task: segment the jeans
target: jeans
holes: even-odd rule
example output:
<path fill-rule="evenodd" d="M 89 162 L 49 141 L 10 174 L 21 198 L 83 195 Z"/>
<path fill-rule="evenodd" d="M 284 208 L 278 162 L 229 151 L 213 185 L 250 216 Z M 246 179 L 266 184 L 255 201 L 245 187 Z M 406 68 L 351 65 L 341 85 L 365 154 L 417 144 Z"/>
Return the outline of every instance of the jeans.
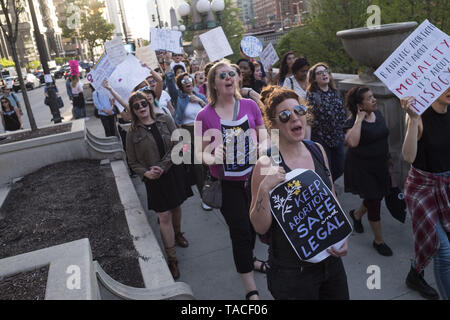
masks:
<path fill-rule="evenodd" d="M 436 223 L 436 233 L 438 238 L 439 244 L 439 248 L 434 258 L 434 273 L 437 285 L 440 295 L 443 300 L 450 300 L 450 244 L 449 239 L 446 232 L 438 219 Z"/>
<path fill-rule="evenodd" d="M 287 268 L 271 265 L 267 272 L 267 279 L 269 291 L 276 300 L 349 300 L 349 294 L 346 273 L 341 259 L 331 256 L 319 263 L 304 265 L 301 269 Z"/>

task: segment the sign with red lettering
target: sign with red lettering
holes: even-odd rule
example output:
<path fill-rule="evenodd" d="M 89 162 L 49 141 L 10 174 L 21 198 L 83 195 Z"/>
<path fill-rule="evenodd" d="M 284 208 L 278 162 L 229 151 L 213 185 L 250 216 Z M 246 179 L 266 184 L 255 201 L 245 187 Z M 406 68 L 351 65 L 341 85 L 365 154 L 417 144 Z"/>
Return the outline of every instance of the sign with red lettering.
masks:
<path fill-rule="evenodd" d="M 375 75 L 399 98 L 410 96 L 415 98 L 413 106 L 416 112 L 420 115 L 441 95 L 450 87 L 450 37 L 428 21 L 427 19 L 422 24 L 418 26 L 375 72 Z"/>
<path fill-rule="evenodd" d="M 332 192 L 317 174 L 313 170 L 297 169 L 286 174 L 286 181 L 274 188 L 270 193 L 271 212 L 299 259 L 307 262 L 318 263 L 329 256 L 326 250 L 332 247 L 339 250 L 353 230 L 350 223 Z"/>

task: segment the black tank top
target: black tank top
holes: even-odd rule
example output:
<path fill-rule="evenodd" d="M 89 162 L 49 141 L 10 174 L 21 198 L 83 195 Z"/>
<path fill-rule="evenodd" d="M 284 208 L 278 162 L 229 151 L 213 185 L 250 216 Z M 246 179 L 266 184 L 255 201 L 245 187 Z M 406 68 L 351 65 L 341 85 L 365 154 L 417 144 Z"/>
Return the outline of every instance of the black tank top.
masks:
<path fill-rule="evenodd" d="M 269 264 L 272 266 L 276 266 L 288 268 L 301 268 L 302 263 L 294 251 L 277 222 L 273 220 L 270 230 L 269 257 Z M 332 190 L 331 181 L 326 169 L 320 160 L 316 157 L 307 144 L 303 142 L 312 155 L 314 166 L 314 170 L 320 177 L 330 190 Z M 286 173 L 293 171 L 286 165 L 280 152 L 281 163 L 279 164 L 285 169 Z"/>
<path fill-rule="evenodd" d="M 414 167 L 421 170 L 432 173 L 440 173 L 450 171 L 450 109 L 444 114 L 437 113 L 432 107 L 429 107 L 422 115 L 423 130 L 421 138 L 418 142 L 416 159 L 413 164 Z"/>

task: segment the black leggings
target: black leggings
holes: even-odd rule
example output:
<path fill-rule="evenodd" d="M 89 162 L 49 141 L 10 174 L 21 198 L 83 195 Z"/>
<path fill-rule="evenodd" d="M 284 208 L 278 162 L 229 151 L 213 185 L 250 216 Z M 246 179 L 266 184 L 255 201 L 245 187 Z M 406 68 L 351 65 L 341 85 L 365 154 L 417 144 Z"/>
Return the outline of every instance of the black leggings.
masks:
<path fill-rule="evenodd" d="M 377 222 L 380 221 L 380 213 L 381 203 L 382 199 L 367 199 L 363 200 L 363 205 L 367 208 L 368 212 L 368 220 L 373 222 Z"/>
<path fill-rule="evenodd" d="M 238 273 L 247 273 L 253 271 L 253 251 L 255 244 L 256 234 L 250 221 L 249 214 L 249 207 L 247 194 L 245 193 L 244 181 L 228 181 L 222 180 L 222 204 L 221 212 L 224 217 L 229 228 L 230 238 L 231 236 L 233 254 L 235 265 Z"/>

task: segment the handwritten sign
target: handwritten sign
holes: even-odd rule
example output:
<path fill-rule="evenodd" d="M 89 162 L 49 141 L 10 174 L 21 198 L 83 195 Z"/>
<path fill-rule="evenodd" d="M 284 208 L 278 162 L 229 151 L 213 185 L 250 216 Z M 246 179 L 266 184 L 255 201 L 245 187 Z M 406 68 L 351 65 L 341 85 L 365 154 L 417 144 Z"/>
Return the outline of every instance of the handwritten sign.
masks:
<path fill-rule="evenodd" d="M 403 98 L 407 96 L 412 96 L 416 99 L 412 106 L 420 116 L 450 85 L 450 37 L 432 24 L 427 19 L 421 24 L 408 37 L 389 57 L 376 71 L 375 74 L 398 98 Z"/>
<path fill-rule="evenodd" d="M 140 61 L 136 57 L 132 55 L 128 55 L 126 59 L 122 63 L 116 67 L 114 71 L 110 76 L 108 80 L 110 85 L 121 97 L 127 101 L 134 88 L 147 78 L 150 74 L 149 69 L 142 67 Z"/>
<path fill-rule="evenodd" d="M 331 247 L 340 248 L 352 231 L 351 225 L 335 197 L 319 176 L 313 170 L 297 169 L 286 174 L 286 181 L 270 191 L 270 198 L 271 212 L 300 260 L 315 263 L 322 261 L 330 255 L 325 251 Z"/>
<path fill-rule="evenodd" d="M 167 29 L 151 28 L 150 41 L 150 49 L 155 50 L 166 50 L 175 53 L 180 54 L 184 52 L 181 45 L 181 37 L 182 33 L 179 31 L 175 31 Z"/>
<path fill-rule="evenodd" d="M 116 37 L 110 41 L 106 42 L 105 45 L 106 53 L 107 53 L 110 60 L 112 64 L 118 65 L 123 62 L 126 58 L 128 54 L 123 44 L 122 38 Z"/>
<path fill-rule="evenodd" d="M 150 68 L 155 69 L 159 67 L 158 59 L 155 51 L 150 49 L 147 45 L 147 47 L 141 47 L 136 49 L 136 53 L 135 54 L 138 59 L 143 63 L 147 64 Z"/>
<path fill-rule="evenodd" d="M 256 153 L 255 144 L 256 138 L 253 134 L 255 133 L 254 130 L 250 130 L 250 127 L 247 115 L 244 116 L 244 117 L 236 121 L 221 120 L 221 127 L 223 142 L 226 147 L 226 157 L 224 167 L 224 176 L 243 176 L 251 171 L 254 163 L 256 163 Z"/>
<path fill-rule="evenodd" d="M 279 58 L 276 51 L 271 43 L 269 43 L 269 44 L 264 50 L 261 54 L 260 58 L 265 70 L 267 70 L 279 60 Z"/>
<path fill-rule="evenodd" d="M 242 52 L 247 56 L 253 58 L 259 57 L 263 50 L 263 46 L 261 42 L 258 38 L 251 36 L 245 36 L 241 41 L 240 45 L 241 47 Z"/>
<path fill-rule="evenodd" d="M 96 90 L 109 97 L 110 97 L 110 93 L 102 86 L 102 82 L 106 79 L 108 79 L 114 71 L 116 66 L 110 60 L 108 54 L 104 53 L 93 67 L 91 72 L 86 76 L 86 78 Z"/>
<path fill-rule="evenodd" d="M 233 54 L 233 51 L 222 28 L 223 27 L 218 27 L 200 35 L 199 37 L 206 52 L 210 61 L 212 62 L 223 58 L 229 55 Z"/>

